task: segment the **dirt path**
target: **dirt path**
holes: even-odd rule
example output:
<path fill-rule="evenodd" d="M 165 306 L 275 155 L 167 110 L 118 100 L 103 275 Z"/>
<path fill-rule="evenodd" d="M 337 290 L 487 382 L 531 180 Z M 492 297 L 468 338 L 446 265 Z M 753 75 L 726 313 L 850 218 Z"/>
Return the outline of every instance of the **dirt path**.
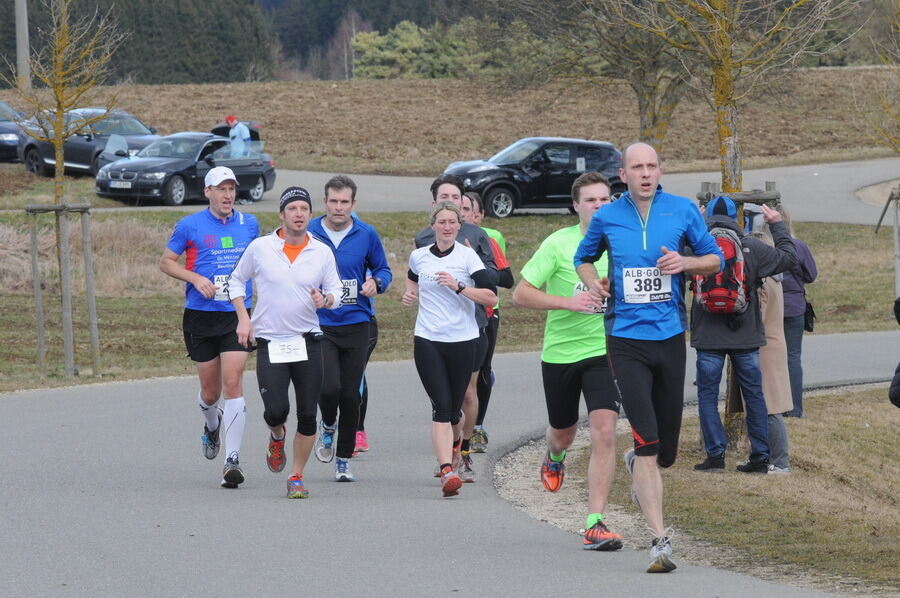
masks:
<path fill-rule="evenodd" d="M 579 534 L 584 524 L 585 505 L 587 500 L 586 485 L 583 477 L 567 476 L 566 483 L 558 493 L 552 494 L 541 489 L 538 473 L 546 447 L 544 439 L 529 443 L 506 455 L 498 461 L 494 471 L 494 484 L 500 496 L 535 519 L 547 522 L 573 534 Z M 898 596 L 896 589 L 874 586 L 856 578 L 807 570 L 795 565 L 761 563 L 753 557 L 739 550 L 717 545 L 687 535 L 677 529 L 674 543 L 678 560 L 742 573 L 770 581 L 835 593 L 844 596 Z M 624 537 L 625 550 L 647 551 L 649 538 L 643 516 L 636 507 L 609 504 L 606 513 L 613 529 Z M 586 472 L 586 461 L 589 454 L 589 438 L 586 427 L 582 427 L 578 432 L 574 445 L 568 451 L 567 472 Z M 839 393 L 846 389 L 836 388 L 809 393 L 810 396 Z M 627 434 L 629 430 L 626 420 L 621 419 L 617 428 L 618 434 Z M 685 417 L 696 417 L 695 407 L 691 406 L 685 410 Z M 879 385 L 854 386 L 854 390 L 885 386 Z M 622 467 L 617 461 L 617 475 L 626 475 Z M 573 537 L 573 550 L 579 541 Z"/>

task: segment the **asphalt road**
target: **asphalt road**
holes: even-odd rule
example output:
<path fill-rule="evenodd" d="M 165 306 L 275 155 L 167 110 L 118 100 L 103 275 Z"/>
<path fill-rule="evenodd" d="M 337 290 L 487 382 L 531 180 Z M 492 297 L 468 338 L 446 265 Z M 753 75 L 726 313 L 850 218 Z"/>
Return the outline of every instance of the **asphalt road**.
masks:
<path fill-rule="evenodd" d="M 749 170 L 744 172 L 745 189 L 765 189 L 765 181 L 775 181 L 785 203 L 795 221 L 836 222 L 875 225 L 882 208 L 861 202 L 854 193 L 860 188 L 900 178 L 900 158 L 885 158 L 873 160 Z M 358 196 L 360 212 L 426 211 L 431 203 L 429 188 L 432 178 L 371 175 L 351 175 L 359 188 Z M 282 191 L 289 186 L 299 185 L 309 190 L 314 198 L 323 198 L 324 183 L 335 173 L 327 173 L 278 169 L 275 187 L 264 195 L 263 201 L 239 207 L 244 212 L 275 212 L 278 208 L 278 199 Z M 668 192 L 694 198 L 700 189 L 701 182 L 719 182 L 719 172 L 695 173 L 664 174 L 662 181 L 663 186 Z M 194 203 L 184 206 L 175 207 L 153 206 L 112 208 L 100 208 L 97 210 L 170 210 L 187 211 L 205 209 L 205 204 Z M 321 213 L 321 205 L 314 205 L 315 212 Z M 562 210 L 550 210 L 558 213 Z"/>
<path fill-rule="evenodd" d="M 900 157 L 874 160 L 750 170 L 744 172 L 744 189 L 765 189 L 765 181 L 775 181 L 784 203 L 796 221 L 843 222 L 857 224 L 875 224 L 880 213 L 880 208 L 863 203 L 855 195 L 855 191 L 866 186 L 900 178 Z M 432 178 L 367 175 L 352 175 L 358 186 L 359 210 L 379 212 L 426 210 L 431 202 L 429 188 Z M 277 210 L 277 199 L 283 189 L 293 185 L 303 186 L 312 192 L 313 197 L 322 197 L 324 185 L 332 173 L 279 170 L 275 187 L 259 203 L 242 209 L 273 211 Z M 664 174 L 661 183 L 668 192 L 693 198 L 699 193 L 701 181 L 720 181 L 719 172 L 702 173 Z"/>
<path fill-rule="evenodd" d="M 201 425 L 196 406 L 197 382 L 192 378 L 172 378 L 0 395 L 0 454 L 6 455 L 0 497 L 0 597 L 16 597 L 347 596 L 592 596 L 600 594 L 681 597 L 804 597 L 825 595 L 710 568 L 691 566 L 680 560 L 675 536 L 676 571 L 667 575 L 646 575 L 646 538 L 625 538 L 632 546 L 612 554 L 581 551 L 579 537 L 530 518 L 498 497 L 489 480 L 494 460 L 542 431 L 545 421 L 537 354 L 500 354 L 495 359 L 498 381 L 487 422 L 491 437 L 488 454 L 475 456 L 480 482 L 463 487 L 460 497 L 442 500 L 433 467 L 429 435 L 430 408 L 411 361 L 375 363 L 370 367 L 371 404 L 367 421 L 373 450 L 352 462 L 358 483 L 333 483 L 332 468 L 312 460 L 305 475 L 312 498 L 288 501 L 284 496 L 285 474 L 270 474 L 264 463 L 266 432 L 253 373 L 247 373 L 248 421 L 241 458 L 248 480 L 238 491 L 219 488 L 221 462 L 202 459 L 198 441 Z M 886 379 L 896 366 L 900 332 L 807 336 L 804 352 L 808 385 Z M 542 492 L 535 463 L 534 492 Z"/>

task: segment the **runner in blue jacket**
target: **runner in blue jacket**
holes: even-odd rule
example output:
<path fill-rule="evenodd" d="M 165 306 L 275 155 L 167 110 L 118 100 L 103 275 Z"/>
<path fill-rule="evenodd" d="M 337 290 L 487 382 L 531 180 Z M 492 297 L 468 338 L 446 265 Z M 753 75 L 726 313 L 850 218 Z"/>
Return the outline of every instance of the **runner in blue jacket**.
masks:
<path fill-rule="evenodd" d="M 671 531 L 663 525 L 662 482 L 658 467 L 671 467 L 676 457 L 683 407 L 683 389 L 686 363 L 684 281 L 685 274 L 711 274 L 722 269 L 723 258 L 696 205 L 686 198 L 665 193 L 658 184 L 663 172 L 655 149 L 643 142 L 627 147 L 619 173 L 629 192 L 595 214 L 573 260 L 580 279 L 597 299 L 611 297 L 604 317 L 608 363 L 632 430 L 635 446 L 625 454 L 626 469 L 633 475 L 633 493 L 653 534 L 648 572 L 667 572 L 676 568 L 672 560 Z M 608 252 L 611 277 L 600 279 L 593 263 Z M 688 246 L 694 255 L 681 253 Z"/>
<path fill-rule="evenodd" d="M 334 251 L 343 288 L 340 308 L 332 310 L 323 309 L 318 312 L 321 328 L 325 335 L 322 345 L 325 368 L 320 403 L 322 422 L 315 453 L 321 462 L 330 462 L 336 453 L 335 477 L 336 481 L 355 481 L 348 465 L 357 445 L 357 430 L 361 404 L 360 385 L 367 360 L 370 335 L 370 323 L 374 316 L 373 297 L 387 289 L 392 280 L 392 274 L 387 262 L 380 238 L 373 227 L 352 215 L 356 207 L 356 184 L 348 177 L 341 175 L 331 178 L 325 185 L 325 215 L 311 221 L 309 231 Z M 334 437 L 337 430 L 337 443 Z"/>

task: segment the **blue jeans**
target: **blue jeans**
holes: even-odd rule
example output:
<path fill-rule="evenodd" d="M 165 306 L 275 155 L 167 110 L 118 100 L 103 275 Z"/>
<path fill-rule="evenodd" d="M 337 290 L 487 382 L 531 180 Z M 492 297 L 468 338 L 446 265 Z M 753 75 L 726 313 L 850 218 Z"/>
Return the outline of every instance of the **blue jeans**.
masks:
<path fill-rule="evenodd" d="M 697 350 L 697 383 L 699 416 L 707 457 L 716 457 L 724 455 L 727 445 L 725 430 L 718 412 L 718 399 L 721 377 L 727 351 L 705 351 Z M 733 370 L 740 387 L 745 407 L 747 427 L 751 447 L 750 462 L 769 462 L 769 455 L 767 410 L 761 384 L 761 373 L 759 365 L 759 352 L 755 351 L 731 355 Z"/>
<path fill-rule="evenodd" d="M 783 321 L 787 353 L 789 376 L 793 405 L 793 409 L 785 414 L 794 417 L 804 417 L 802 400 L 803 396 L 802 346 L 805 315 L 798 316 L 785 317 Z"/>

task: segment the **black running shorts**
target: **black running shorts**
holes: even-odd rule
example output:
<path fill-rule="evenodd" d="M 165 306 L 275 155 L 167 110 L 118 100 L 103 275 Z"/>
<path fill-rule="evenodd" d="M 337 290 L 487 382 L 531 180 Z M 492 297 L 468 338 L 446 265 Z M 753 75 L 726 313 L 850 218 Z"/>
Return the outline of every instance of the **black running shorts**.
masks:
<path fill-rule="evenodd" d="M 588 413 L 597 409 L 607 409 L 619 413 L 619 400 L 605 356 L 598 356 L 585 359 L 569 364 L 554 364 L 545 362 L 541 362 L 545 398 L 550 426 L 556 429 L 565 429 L 578 423 L 580 398 L 583 393 Z"/>
<path fill-rule="evenodd" d="M 668 467 L 674 464 L 677 454 L 683 409 L 686 350 L 684 334 L 682 333 L 661 341 L 628 339 L 619 337 L 607 337 L 607 349 L 610 368 L 625 412 L 631 426 L 636 456 L 656 455 L 658 464 L 662 467 Z"/>
<path fill-rule="evenodd" d="M 251 350 L 245 347 L 238 342 L 236 331 L 237 323 L 237 314 L 232 312 L 208 311 L 185 309 L 183 317 L 183 330 L 185 343 L 188 354 L 193 361 L 200 363 L 211 361 L 224 352 L 235 351 L 247 352 Z"/>

